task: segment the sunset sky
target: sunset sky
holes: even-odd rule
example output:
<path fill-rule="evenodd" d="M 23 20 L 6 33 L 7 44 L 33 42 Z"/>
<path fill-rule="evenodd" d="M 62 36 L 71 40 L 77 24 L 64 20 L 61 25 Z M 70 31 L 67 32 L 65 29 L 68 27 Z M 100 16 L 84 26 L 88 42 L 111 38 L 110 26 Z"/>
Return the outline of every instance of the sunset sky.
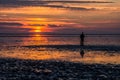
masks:
<path fill-rule="evenodd" d="M 78 1 L 72 0 L 49 0 L 51 1 L 43 0 L 0 0 L 0 33 L 34 33 L 38 32 L 43 33 L 57 33 L 74 34 L 78 34 L 82 32 L 88 33 L 89 34 L 93 33 L 94 34 L 120 34 L 120 0 L 77 0 Z"/>

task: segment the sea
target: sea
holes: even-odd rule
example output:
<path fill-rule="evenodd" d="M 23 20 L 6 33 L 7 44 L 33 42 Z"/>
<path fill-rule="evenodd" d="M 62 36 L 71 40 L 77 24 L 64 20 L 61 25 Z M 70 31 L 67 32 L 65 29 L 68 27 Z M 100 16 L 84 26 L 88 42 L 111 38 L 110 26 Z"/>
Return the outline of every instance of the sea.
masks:
<path fill-rule="evenodd" d="M 0 37 L 0 57 L 3 58 L 15 58 L 19 59 L 41 60 L 48 60 L 63 61 L 67 61 L 80 63 L 91 64 L 97 64 L 95 63 L 104 64 L 120 64 L 120 35 L 118 34 L 85 34 L 85 37 L 84 46 L 81 46 L 80 43 L 80 34 L 49 34 L 45 35 L 38 33 L 34 34 L 1 34 Z"/>

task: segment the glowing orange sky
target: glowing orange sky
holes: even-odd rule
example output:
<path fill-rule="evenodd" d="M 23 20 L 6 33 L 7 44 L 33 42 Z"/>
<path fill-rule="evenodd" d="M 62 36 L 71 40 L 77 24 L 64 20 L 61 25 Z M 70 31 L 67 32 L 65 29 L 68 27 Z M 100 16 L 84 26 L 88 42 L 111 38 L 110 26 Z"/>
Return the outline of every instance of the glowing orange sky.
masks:
<path fill-rule="evenodd" d="M 78 33 L 81 28 L 85 28 L 85 30 L 86 30 L 93 27 L 94 28 L 98 28 L 102 27 L 100 26 L 101 24 L 103 28 L 104 27 L 111 27 L 113 24 L 114 26 L 111 30 L 114 28 L 117 30 L 118 30 L 120 21 L 120 7 L 119 3 L 120 3 L 118 0 L 114 0 L 115 3 L 97 3 L 91 4 L 93 3 L 85 4 L 68 4 L 66 3 L 61 5 L 64 6 L 60 8 L 58 7 L 50 7 L 28 6 L 21 6 L 14 8 L 16 7 L 3 7 L 5 8 L 1 10 L 0 17 L 1 32 L 13 32 L 14 30 L 14 28 L 16 28 L 15 31 L 18 32 L 52 32 L 56 31 L 61 32 L 66 32 L 66 33 L 70 32 L 74 31 Z M 62 4 L 56 4 L 52 3 L 47 5 L 53 5 L 57 6 Z M 4 25 L 3 26 L 4 22 L 9 22 L 8 24 Z M 113 1 L 111 0 L 102 0 L 105 1 Z M 21 24 L 23 26 L 21 26 L 17 24 Z M 111 26 L 107 25 L 110 24 L 111 24 Z M 115 32 L 119 33 L 116 31 L 112 31 Z M 10 27 L 12 31 L 10 31 Z M 101 32 L 103 30 L 99 31 Z M 77 7 L 79 8 L 74 8 Z M 108 31 L 103 31 L 106 32 Z M 104 22 L 104 26 L 103 24 Z M 18 30 L 17 28 L 18 26 Z M 95 30 L 97 31 L 97 29 Z M 69 31 L 70 29 L 71 31 Z M 91 30 L 90 32 L 92 32 Z M 10 24 L 11 23 L 13 24 Z M 117 25 L 114 25 L 115 24 Z M 88 31 L 89 33 L 89 30 Z"/>

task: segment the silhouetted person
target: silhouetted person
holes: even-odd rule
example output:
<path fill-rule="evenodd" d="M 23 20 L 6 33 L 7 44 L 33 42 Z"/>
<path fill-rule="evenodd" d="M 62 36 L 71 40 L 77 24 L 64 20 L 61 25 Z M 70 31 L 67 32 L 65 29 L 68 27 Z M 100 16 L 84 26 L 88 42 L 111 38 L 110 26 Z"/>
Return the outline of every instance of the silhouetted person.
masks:
<path fill-rule="evenodd" d="M 84 40 L 85 36 L 83 32 L 82 33 L 80 36 L 80 42 L 81 46 L 84 46 Z"/>
<path fill-rule="evenodd" d="M 80 52 L 81 57 L 83 58 L 85 53 L 84 52 L 83 48 Z"/>

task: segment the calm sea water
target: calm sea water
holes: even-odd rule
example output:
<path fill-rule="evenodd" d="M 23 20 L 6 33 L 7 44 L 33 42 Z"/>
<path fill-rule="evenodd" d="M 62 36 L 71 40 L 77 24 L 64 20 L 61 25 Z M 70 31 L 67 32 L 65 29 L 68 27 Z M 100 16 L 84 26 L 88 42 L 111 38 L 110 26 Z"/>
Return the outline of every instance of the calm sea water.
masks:
<path fill-rule="evenodd" d="M 114 64 L 120 64 L 120 47 L 119 49 L 120 43 L 120 39 L 119 35 L 112 35 L 104 36 L 106 35 L 89 36 L 89 35 L 85 37 L 85 45 L 89 47 L 83 48 L 81 47 L 75 47 L 75 45 L 78 46 L 77 45 L 79 46 L 80 42 L 79 42 L 80 40 L 78 35 L 66 36 L 61 35 L 63 36 L 58 35 L 53 37 L 49 36 L 50 37 L 46 36 L 37 35 L 35 36 L 27 37 L 29 36 L 19 37 L 15 36 L 9 37 L 0 37 L 0 57 L 9 58 L 27 59 L 38 60 L 59 60 L 66 61 L 79 62 L 92 64 L 96 63 L 105 64 L 109 63 Z M 54 45 L 54 47 L 47 47 L 50 45 Z M 41 45 L 46 45 L 46 47 L 41 47 Z M 85 52 L 84 53 L 82 56 L 81 51 Z M 68 47 L 72 45 L 74 46 L 71 48 Z M 25 46 L 32 46 L 30 47 L 23 47 Z M 61 45 L 64 45 L 64 47 L 59 46 Z M 65 45 L 69 45 L 67 46 L 65 48 Z M 100 49 L 97 49 L 98 47 Z M 94 49 L 95 47 L 96 49 Z M 83 55 L 83 59 L 82 57 Z M 55 46 L 56 45 L 58 46 Z M 101 46 L 103 47 L 100 47 Z"/>
<path fill-rule="evenodd" d="M 16 45 L 19 46 L 38 45 L 78 45 L 80 44 L 80 40 L 79 35 L 43 35 L 36 34 L 32 35 L 11 35 L 5 36 L 7 35 L 3 36 L 3 34 L 0 38 L 0 45 L 3 46 L 12 46 Z M 120 35 L 86 35 L 85 40 L 85 45 L 107 45 L 120 46 Z"/>

